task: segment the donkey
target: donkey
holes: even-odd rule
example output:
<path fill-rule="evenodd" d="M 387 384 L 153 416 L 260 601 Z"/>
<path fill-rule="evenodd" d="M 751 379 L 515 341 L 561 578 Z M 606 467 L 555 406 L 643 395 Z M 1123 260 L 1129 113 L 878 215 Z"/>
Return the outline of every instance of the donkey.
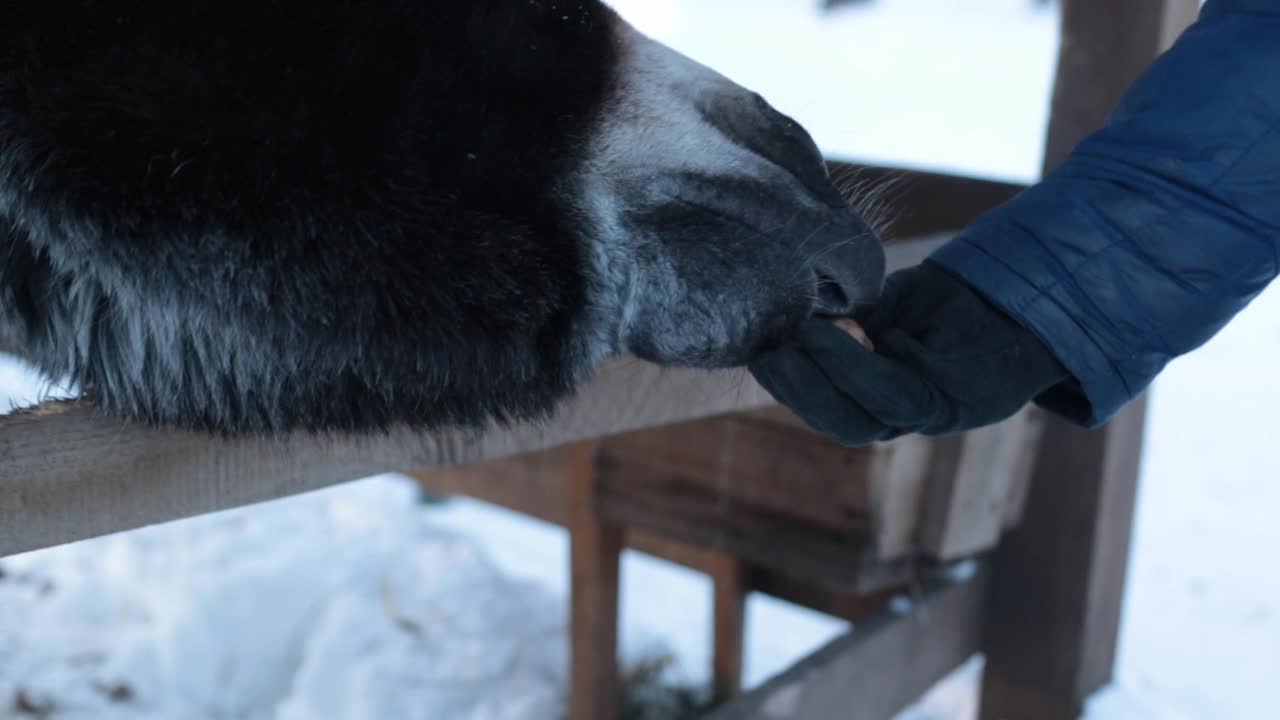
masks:
<path fill-rule="evenodd" d="M 179 4 L 141 0 L 14 0 L 0 5 L 0 325 L 38 370 L 76 385 L 103 410 L 146 423 L 221 433 L 372 432 L 398 424 L 427 429 L 543 419 L 608 357 L 625 353 L 666 367 L 735 368 L 788 338 L 805 317 L 842 316 L 878 295 L 884 274 L 884 251 L 867 218 L 849 208 L 806 130 L 757 95 L 640 33 L 595 0 L 343 0 L 193 0 Z"/>

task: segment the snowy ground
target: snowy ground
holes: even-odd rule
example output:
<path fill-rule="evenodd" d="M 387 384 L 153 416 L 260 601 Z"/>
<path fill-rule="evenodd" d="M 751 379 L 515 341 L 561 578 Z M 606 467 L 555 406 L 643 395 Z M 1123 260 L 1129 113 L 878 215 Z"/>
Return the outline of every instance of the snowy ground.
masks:
<path fill-rule="evenodd" d="M 259 720 L 413 718 L 544 720 L 552 716 L 564 678 L 563 605 L 567 589 L 566 538 L 562 530 L 469 501 L 423 507 L 406 480 L 387 475 L 312 494 L 0 560 L 0 720 L 30 720 L 53 707 L 52 718 Z M 1280 463 L 1273 459 L 1268 409 L 1280 405 L 1280 385 L 1271 378 L 1280 358 L 1280 286 L 1268 291 L 1205 348 L 1173 364 L 1154 387 L 1116 684 L 1090 705 L 1089 720 L 1249 720 L 1275 717 L 1274 679 L 1280 671 L 1280 576 L 1267 571 L 1280 544 Z M 1036 178 L 1057 20 L 1028 0 L 884 0 L 817 20 L 818 0 L 616 0 L 612 3 L 646 30 L 762 93 L 810 127 L 830 154 L 1021 180 Z M 630 552 L 623 561 L 624 655 L 635 658 L 658 646 L 674 649 L 690 679 L 704 678 L 709 659 L 710 587 L 704 577 Z M 843 630 L 845 625 L 765 597 L 749 601 L 746 680 L 755 684 Z M 973 662 L 901 720 L 969 720 L 979 664 Z M 0 357 L 0 407 L 32 400 L 41 390 L 36 379 Z"/>

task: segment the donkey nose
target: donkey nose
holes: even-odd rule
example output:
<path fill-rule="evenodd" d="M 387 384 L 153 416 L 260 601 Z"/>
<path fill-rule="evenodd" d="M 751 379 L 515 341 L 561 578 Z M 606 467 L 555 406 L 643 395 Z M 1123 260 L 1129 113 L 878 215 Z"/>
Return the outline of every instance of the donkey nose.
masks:
<path fill-rule="evenodd" d="M 817 316 L 848 317 L 858 308 L 878 301 L 884 283 L 886 262 L 882 244 L 868 229 L 854 238 L 846 237 L 818 254 L 813 263 L 814 293 L 813 311 Z"/>
<path fill-rule="evenodd" d="M 755 139 L 755 150 L 768 160 L 788 171 L 815 196 L 837 207 L 844 207 L 843 201 L 830 183 L 824 156 L 809 132 L 794 119 L 776 110 L 758 95 L 753 95 L 757 114 L 760 119 L 759 134 Z"/>
<path fill-rule="evenodd" d="M 815 198 L 832 207 L 844 207 L 843 200 L 830 182 L 824 156 L 808 131 L 795 120 L 774 108 L 758 93 L 733 92 L 714 96 L 698 108 L 704 120 L 734 142 L 790 175 Z"/>

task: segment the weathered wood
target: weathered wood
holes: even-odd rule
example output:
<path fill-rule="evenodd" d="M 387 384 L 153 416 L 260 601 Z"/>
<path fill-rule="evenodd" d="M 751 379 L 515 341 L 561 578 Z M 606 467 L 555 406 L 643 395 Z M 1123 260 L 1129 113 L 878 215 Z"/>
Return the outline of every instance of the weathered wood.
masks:
<path fill-rule="evenodd" d="M 468 463 L 561 445 L 579 440 L 773 404 L 771 397 L 744 372 L 664 369 L 625 357 L 607 365 L 548 421 L 470 435 L 453 431 L 421 433 L 401 429 L 373 437 L 290 435 L 285 437 L 224 439 L 195 433 L 153 429 L 103 416 L 86 403 L 58 402 L 0 417 L 0 557 L 21 552 L 295 494 L 378 473 L 413 471 L 424 467 Z M 935 240 L 894 243 L 888 247 L 889 268 L 899 268 L 940 242 Z"/>
<path fill-rule="evenodd" d="M 984 646 L 987 656 L 980 717 L 991 720 L 1074 720 L 1081 715 L 1086 697 L 1111 679 L 1125 582 L 1145 415 L 1145 397 L 1126 406 L 1111 423 L 1096 431 L 1088 432 L 1054 419 L 1047 419 L 1022 522 L 998 548 Z M 1100 126 L 1128 86 L 1178 33 L 1176 23 L 1193 18 L 1195 0 L 1134 0 L 1123 4 L 1099 0 L 1072 0 L 1064 5 L 1063 34 L 1045 162 L 1046 169 L 1057 165 L 1083 137 Z"/>
<path fill-rule="evenodd" d="M 1026 484 L 1038 442 L 1039 416 L 1029 409 L 1004 422 L 958 435 L 938 439 L 934 447 L 934 465 L 930 474 L 929 502 L 920 524 L 919 548 L 932 558 L 946 562 L 992 548 L 1006 529 L 1011 504 L 1021 501 L 1014 495 Z"/>
<path fill-rule="evenodd" d="M 1125 91 L 1176 33 L 1173 24 L 1179 17 L 1186 18 L 1193 0 L 1130 0 L 1121 4 L 1109 0 L 1069 0 L 1063 3 L 1060 46 L 1043 167 L 1047 169 L 1058 166 L 1088 133 L 1100 128 Z"/>
<path fill-rule="evenodd" d="M 802 575 L 827 576 L 834 583 L 850 589 L 861 587 L 868 564 L 866 534 L 820 528 L 784 513 L 764 510 L 682 482 L 679 477 L 655 475 L 650 467 L 638 466 L 628 460 L 616 465 L 607 464 L 602 467 L 599 508 L 603 516 L 620 525 L 637 528 L 693 545 L 724 550 L 748 559 L 754 564 L 777 569 L 790 568 Z"/>
<path fill-rule="evenodd" d="M 0 417 L 0 556 L 283 496 L 383 472 L 410 471 L 428 466 L 456 464 L 515 454 L 626 430 L 771 403 L 771 398 L 742 373 L 665 370 L 639 362 L 620 362 L 604 370 L 549 422 L 468 435 L 459 432 L 421 433 L 399 430 L 373 437 L 334 437 L 295 435 L 282 438 L 223 439 L 194 433 L 148 429 L 140 425 L 105 418 L 91 408 L 76 402 L 49 403 L 33 410 Z"/>
<path fill-rule="evenodd" d="M 621 524 L 698 545 L 729 549 L 758 565 L 777 568 L 802 566 L 845 587 L 875 588 L 852 575 L 884 563 L 912 559 L 922 552 L 936 560 L 953 560 L 992 548 L 1004 531 L 1030 467 L 1038 425 L 1029 411 L 998 425 L 971 433 L 936 439 L 912 436 L 863 448 L 843 448 L 810 429 L 796 425 L 786 414 L 770 408 L 625 434 L 603 442 L 599 459 L 601 510 Z"/>
<path fill-rule="evenodd" d="M 620 527 L 601 520 L 593 508 L 593 455 L 596 447 L 590 442 L 573 446 L 566 496 L 570 536 L 571 590 L 570 616 L 571 664 L 570 720 L 600 720 L 616 718 L 618 714 L 618 596 L 620 555 L 623 548 L 623 533 Z"/>
<path fill-rule="evenodd" d="M 741 690 L 744 655 L 744 638 L 746 607 L 746 598 L 748 591 L 748 567 L 744 562 L 728 553 L 716 552 L 712 557 L 711 578 L 713 582 L 713 646 L 712 669 L 713 689 L 717 697 L 725 698 L 737 695 Z"/>
<path fill-rule="evenodd" d="M 466 496 L 524 514 L 555 525 L 566 527 L 568 523 L 566 482 L 574 456 L 574 447 L 570 445 L 511 456 L 452 466 L 423 468 L 406 474 L 427 490 L 438 494 Z"/>
<path fill-rule="evenodd" d="M 1127 567 L 1145 410 L 1144 399 L 1130 404 L 1106 429 L 1089 433 L 1072 427 L 1055 427 L 1043 445 L 1022 524 L 1008 534 L 995 554 L 997 573 L 990 602 L 981 718 L 993 720 L 1077 720 L 1087 697 L 1111 680 Z"/>
<path fill-rule="evenodd" d="M 768 407 L 612 439 L 605 446 L 638 461 L 640 467 L 671 476 L 672 481 L 714 488 L 732 499 L 800 515 L 819 525 L 868 533 L 869 545 L 879 559 L 893 560 L 924 552 L 936 560 L 952 560 L 988 549 L 1020 516 L 1042 419 L 1040 412 L 1030 408 L 1001 424 L 962 435 L 939 439 L 911 436 L 852 452 L 855 460 L 841 459 L 849 451 L 835 446 L 782 406 Z M 782 430 L 772 433 L 751 421 L 778 426 Z M 854 525 L 848 521 L 860 514 L 865 518 Z"/>
<path fill-rule="evenodd" d="M 843 448 L 810 430 L 735 414 L 614 436 L 601 443 L 597 461 L 598 505 L 603 516 L 619 525 L 700 547 L 727 550 L 756 566 L 791 571 L 798 576 L 820 577 L 845 590 L 870 590 L 905 580 L 911 557 L 881 558 L 876 552 L 876 531 L 897 536 L 878 510 L 912 504 L 892 502 L 892 492 L 918 493 L 920 481 L 891 482 L 893 465 L 879 459 L 896 451 L 894 443 L 865 448 Z M 903 514 L 894 518 L 914 527 L 915 518 Z M 872 500 L 867 491 L 874 484 L 883 496 Z"/>
<path fill-rule="evenodd" d="M 872 459 L 868 490 L 871 530 L 870 538 L 874 555 L 878 560 L 888 562 L 917 555 L 919 550 L 916 538 L 922 517 L 921 509 L 926 501 L 929 470 L 936 465 L 935 452 L 936 440 L 917 435 L 908 435 L 878 447 Z"/>
<path fill-rule="evenodd" d="M 1161 52 L 1170 47 L 1178 38 L 1198 17 L 1203 0 L 1165 0 L 1163 9 L 1163 13 L 1159 35 L 1158 48 Z"/>
<path fill-rule="evenodd" d="M 767 409 L 706 419 L 612 437 L 601 445 L 599 459 L 599 509 L 619 524 L 698 546 L 730 549 L 755 565 L 779 569 L 802 569 L 844 588 L 875 589 L 899 581 L 915 554 L 915 536 L 925 476 L 931 467 L 931 438 L 910 437 L 869 447 L 845 448 L 793 420 L 781 409 Z"/>
<path fill-rule="evenodd" d="M 793 604 L 854 623 L 860 623 L 882 610 L 893 598 L 906 592 L 911 586 L 910 581 L 886 585 L 881 590 L 852 592 L 833 587 L 822 578 L 802 578 L 780 571 L 758 567 L 749 567 L 746 586 L 752 591 L 784 600 Z"/>
<path fill-rule="evenodd" d="M 1003 523 L 1005 531 L 1019 524 L 1022 518 L 1040 444 L 1047 420 L 1047 413 L 1039 408 L 1033 407 L 1026 410 L 1028 423 L 1032 425 L 1025 430 L 1031 436 L 1028 440 L 1028 446 L 1025 451 L 1017 455 L 1009 469 L 1012 480 L 1012 484 L 1008 491 L 1003 513 Z"/>
<path fill-rule="evenodd" d="M 561 526 L 567 526 L 566 481 L 573 452 L 571 446 L 460 466 L 426 469 L 409 474 L 426 489 L 439 493 L 465 496 L 487 502 Z M 803 578 L 787 570 L 775 570 L 743 562 L 746 591 L 762 593 L 850 621 L 859 621 L 879 609 L 898 588 L 872 593 L 851 593 L 825 583 L 822 578 Z M 636 528 L 624 528 L 624 544 L 629 548 L 714 577 L 722 567 L 724 553 L 679 541 Z"/>
<path fill-rule="evenodd" d="M 923 551 L 937 560 L 951 560 L 990 548 L 1004 529 L 1016 525 L 1021 516 L 1044 415 L 1041 410 L 1029 408 L 998 425 L 947 438 L 928 438 L 916 435 L 904 436 L 891 442 L 892 452 L 873 453 L 866 494 L 873 526 L 872 535 L 877 555 L 888 560 Z M 813 432 L 802 420 L 780 405 L 740 413 L 745 416 Z"/>
<path fill-rule="evenodd" d="M 603 444 L 600 459 L 602 484 L 611 488 L 614 484 L 645 483 L 657 490 L 659 486 L 707 498 L 783 514 L 817 528 L 864 533 L 870 532 L 868 482 L 872 474 L 872 460 L 877 454 L 893 452 L 891 448 L 842 448 L 816 433 L 801 429 L 794 429 L 735 414 L 676 424 L 614 436 Z"/>
<path fill-rule="evenodd" d="M 987 574 L 981 566 L 970 577 L 932 582 L 908 613 L 887 609 L 774 678 L 715 710 L 706 720 L 887 720 L 915 701 L 944 676 L 979 651 Z"/>

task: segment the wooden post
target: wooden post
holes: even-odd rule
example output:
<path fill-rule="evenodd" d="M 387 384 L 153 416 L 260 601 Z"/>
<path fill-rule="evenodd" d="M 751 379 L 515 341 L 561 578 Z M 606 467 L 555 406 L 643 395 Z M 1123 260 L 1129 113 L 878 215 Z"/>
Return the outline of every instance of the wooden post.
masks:
<path fill-rule="evenodd" d="M 710 574 L 714 584 L 713 615 L 713 689 L 718 698 L 728 698 L 737 695 L 741 690 L 744 649 L 745 604 L 747 592 L 747 568 L 744 562 L 731 554 L 717 551 L 712 554 Z"/>
<path fill-rule="evenodd" d="M 571 602 L 570 621 L 571 643 L 571 695 L 569 720 L 615 720 L 618 716 L 618 611 L 619 563 L 624 540 L 622 529 L 601 520 L 595 511 L 594 492 L 594 470 L 595 442 L 586 442 L 571 447 L 567 478 L 568 523 L 571 539 Z"/>
<path fill-rule="evenodd" d="M 1110 424 L 1096 431 L 1085 431 L 1055 419 L 1047 420 L 1022 523 L 1010 533 L 998 549 L 983 645 L 987 657 L 980 717 L 986 720 L 1077 720 L 1089 695 L 1111 680 L 1126 576 L 1145 417 L 1145 397 L 1126 406 Z M 1177 24 L 1194 17 L 1195 0 L 1071 0 L 1064 2 L 1063 33 L 1045 161 L 1046 170 L 1061 162 L 1080 140 L 1102 124 L 1125 90 L 1180 30 Z"/>
<path fill-rule="evenodd" d="M 975 564 L 971 573 L 929 579 L 909 608 L 888 607 L 858 623 L 855 628 L 759 686 L 716 708 L 705 720 L 891 720 L 979 649 L 988 573 L 984 564 Z"/>

